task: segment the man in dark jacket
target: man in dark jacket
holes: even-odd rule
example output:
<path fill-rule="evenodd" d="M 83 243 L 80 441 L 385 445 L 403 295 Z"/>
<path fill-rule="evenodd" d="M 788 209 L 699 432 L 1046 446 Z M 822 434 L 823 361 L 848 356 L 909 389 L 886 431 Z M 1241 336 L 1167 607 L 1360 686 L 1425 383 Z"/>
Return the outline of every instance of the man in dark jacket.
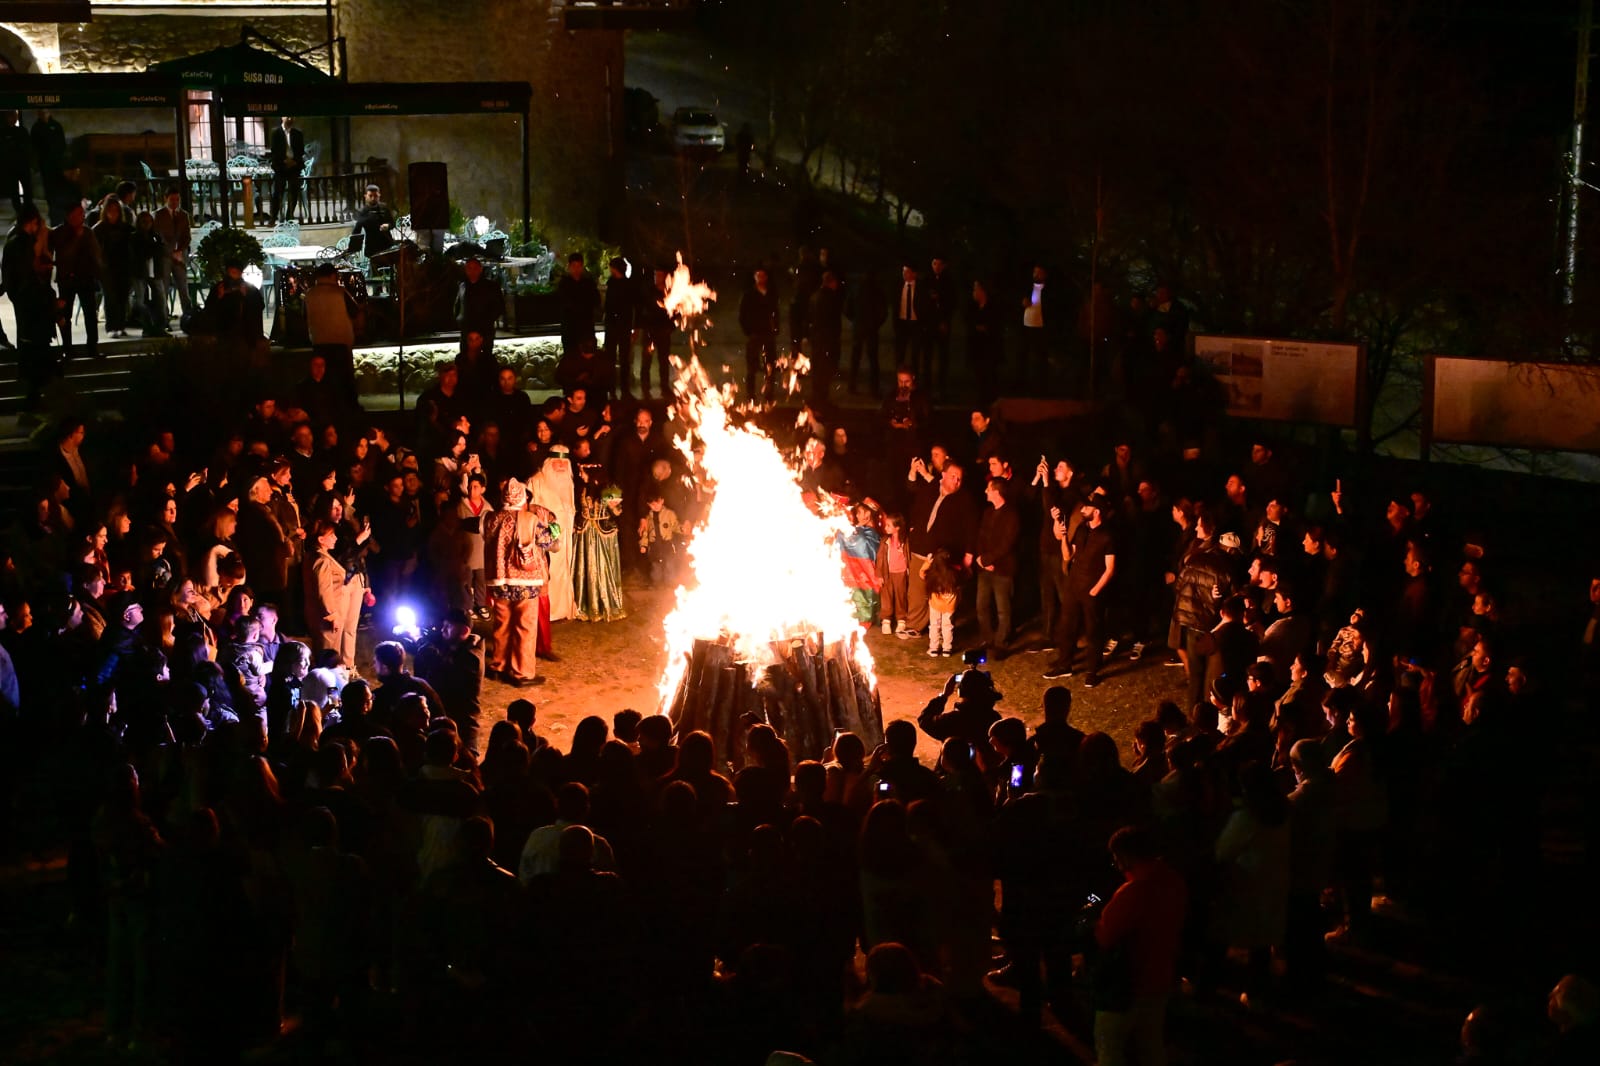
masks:
<path fill-rule="evenodd" d="M 56 216 L 53 211 L 60 200 L 59 190 L 65 183 L 67 144 L 64 129 L 48 110 L 40 110 L 30 132 L 34 164 L 39 170 L 47 202 L 52 208 L 51 223 L 58 224 L 64 220 L 64 216 Z"/>
<path fill-rule="evenodd" d="M 779 327 L 779 305 L 777 297 L 770 285 L 768 270 L 758 267 L 753 273 L 753 285 L 745 293 L 741 300 L 739 314 L 740 326 L 746 336 L 746 394 L 750 399 L 765 395 L 766 377 L 776 359 L 776 339 Z"/>
<path fill-rule="evenodd" d="M 811 345 L 811 397 L 814 405 L 825 402 L 832 383 L 839 369 L 842 341 L 844 293 L 838 276 L 831 268 L 823 271 L 821 285 L 813 295 L 810 304 L 809 334 Z"/>
<path fill-rule="evenodd" d="M 11 199 L 14 215 L 19 215 L 25 203 L 32 204 L 31 148 L 29 134 L 20 124 L 20 113 L 15 111 L 0 112 L 0 198 Z"/>
<path fill-rule="evenodd" d="M 583 254 L 575 252 L 568 256 L 567 271 L 558 282 L 556 291 L 559 304 L 563 355 L 570 356 L 595 343 L 594 327 L 600 308 L 600 293 L 594 278 L 586 273 Z"/>
<path fill-rule="evenodd" d="M 416 660 L 417 676 L 430 685 L 443 703 L 444 713 L 456 723 L 461 745 L 470 752 L 475 762 L 482 757 L 480 745 L 481 715 L 480 696 L 484 673 L 483 645 L 481 639 L 472 632 L 471 621 L 465 610 L 454 609 L 444 615 L 437 633 L 418 649 Z"/>
<path fill-rule="evenodd" d="M 854 393 L 857 389 L 857 377 L 863 353 L 867 356 L 868 366 L 868 392 L 874 396 L 879 395 L 880 373 L 878 353 L 880 332 L 888 313 L 888 304 L 882 285 L 876 276 L 869 271 L 856 286 L 852 286 L 847 304 L 847 314 L 852 323 L 852 355 L 849 379 L 849 392 Z"/>
<path fill-rule="evenodd" d="M 61 305 L 61 332 L 64 349 L 69 358 L 72 353 L 71 326 L 74 299 L 82 309 L 88 356 L 98 359 L 98 284 L 102 274 L 101 254 L 96 236 L 85 224 L 85 209 L 79 204 L 68 209 L 65 222 L 51 230 L 49 243 L 56 267 L 57 298 Z"/>
<path fill-rule="evenodd" d="M 626 278 L 627 262 L 621 256 L 612 258 L 609 264 L 609 276 L 604 295 L 603 317 L 605 333 L 603 355 L 612 368 L 614 377 L 620 384 L 621 395 L 632 397 L 632 343 L 637 295 L 634 287 Z"/>
<path fill-rule="evenodd" d="M 989 728 L 1001 718 L 994 708 L 1001 697 L 988 673 L 978 669 L 968 669 L 949 678 L 942 693 L 930 700 L 918 717 L 918 726 L 929 736 L 939 742 L 954 738 L 965 741 L 979 752 L 989 749 Z M 957 695 L 956 707 L 948 707 L 951 695 Z"/>
<path fill-rule="evenodd" d="M 388 205 L 382 203 L 380 186 L 369 183 L 364 190 L 363 203 L 356 213 L 351 236 L 362 236 L 362 253 L 369 257 L 376 256 L 389 250 L 396 243 L 392 234 L 393 215 Z"/>
<path fill-rule="evenodd" d="M 19 373 L 26 390 L 24 410 L 31 412 L 39 406 L 44 385 L 54 367 L 50 347 L 54 331 L 55 299 L 49 285 L 47 259 L 42 273 L 36 260 L 37 241 L 45 223 L 37 209 L 30 203 L 23 206 L 0 254 L 0 286 L 5 289 L 16 315 Z"/>
<path fill-rule="evenodd" d="M 960 464 L 947 462 L 938 480 L 918 485 L 910 514 L 909 604 L 907 624 L 911 635 L 919 635 L 928 623 L 928 597 L 921 570 L 938 550 L 945 550 L 955 565 L 969 565 L 978 521 L 971 495 L 960 491 L 964 472 Z"/>
<path fill-rule="evenodd" d="M 1214 649 L 1210 633 L 1217 623 L 1221 602 L 1233 593 L 1236 583 L 1233 558 L 1220 546 L 1215 535 L 1215 522 L 1209 514 L 1201 513 L 1196 520 L 1196 543 L 1175 582 L 1174 624 L 1179 634 L 1178 651 L 1188 673 L 1189 686 L 1188 707 L 1205 699 L 1207 680 L 1207 659 Z"/>
<path fill-rule="evenodd" d="M 998 662 L 1008 655 L 1007 645 L 1011 630 L 1011 608 L 1016 569 L 1016 548 L 1020 533 L 1020 519 L 1016 508 L 1009 505 L 1006 496 L 1006 481 L 991 477 L 985 490 L 988 507 L 982 517 L 977 536 L 974 562 L 977 569 L 977 599 L 976 608 L 981 644 L 992 649 L 992 657 Z M 991 605 L 995 616 L 991 625 Z"/>
<path fill-rule="evenodd" d="M 282 116 L 279 127 L 273 130 L 269 142 L 269 158 L 274 177 L 271 201 L 271 216 L 275 222 L 287 221 L 293 216 L 299 201 L 305 157 L 304 132 L 294 127 L 294 119 L 289 116 Z M 286 210 L 284 204 L 286 192 L 288 202 Z"/>
<path fill-rule="evenodd" d="M 928 305 L 927 338 L 928 355 L 927 384 L 942 396 L 947 386 L 953 319 L 958 298 L 956 282 L 944 258 L 935 255 L 931 262 L 931 273 L 927 280 Z"/>
<path fill-rule="evenodd" d="M 672 393 L 670 360 L 674 326 L 672 314 L 663 306 L 670 284 L 670 272 L 657 268 L 648 282 L 641 279 L 642 293 L 635 309 L 635 326 L 644 332 L 641 347 L 640 380 L 641 394 L 646 400 L 650 397 L 649 374 L 653 351 L 656 364 L 661 395 L 668 399 Z"/>
<path fill-rule="evenodd" d="M 473 255 L 462 262 L 463 279 L 458 289 L 455 304 L 456 320 L 461 330 L 461 349 L 465 351 L 467 334 L 475 332 L 483 337 L 482 357 L 491 363 L 497 321 L 504 315 L 505 303 L 503 291 L 496 280 L 485 277 L 482 262 Z"/>

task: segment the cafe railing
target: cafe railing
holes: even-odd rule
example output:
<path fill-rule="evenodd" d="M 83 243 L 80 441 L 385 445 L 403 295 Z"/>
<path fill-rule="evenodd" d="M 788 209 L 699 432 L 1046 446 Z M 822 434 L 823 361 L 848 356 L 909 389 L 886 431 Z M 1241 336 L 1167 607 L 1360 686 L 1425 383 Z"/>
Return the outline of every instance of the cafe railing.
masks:
<path fill-rule="evenodd" d="M 301 185 L 294 218 L 304 225 L 341 224 L 351 222 L 361 202 L 366 185 L 372 183 L 385 184 L 388 175 L 363 169 L 348 173 L 289 179 Z M 245 180 L 250 182 L 253 221 L 259 224 L 270 209 L 276 176 L 266 167 L 229 167 L 228 207 L 232 225 L 243 224 Z M 223 219 L 222 179 L 215 167 L 193 169 L 189 175 L 190 211 L 195 220 Z M 153 211 L 161 206 L 167 187 L 179 184 L 178 177 L 152 177 L 136 179 L 135 209 Z"/>

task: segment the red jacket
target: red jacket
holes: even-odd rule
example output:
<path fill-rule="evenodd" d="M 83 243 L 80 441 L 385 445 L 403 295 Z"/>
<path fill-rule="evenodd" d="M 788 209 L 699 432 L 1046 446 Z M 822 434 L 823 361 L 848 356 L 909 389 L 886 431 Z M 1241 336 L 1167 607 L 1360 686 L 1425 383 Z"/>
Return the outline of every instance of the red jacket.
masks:
<path fill-rule="evenodd" d="M 1160 996 L 1169 993 L 1176 979 L 1176 968 L 1186 907 L 1186 889 L 1181 877 L 1160 859 L 1127 873 L 1127 879 L 1106 904 L 1095 929 L 1096 940 L 1101 949 L 1126 944 L 1132 968 L 1133 992 L 1136 997 Z"/>

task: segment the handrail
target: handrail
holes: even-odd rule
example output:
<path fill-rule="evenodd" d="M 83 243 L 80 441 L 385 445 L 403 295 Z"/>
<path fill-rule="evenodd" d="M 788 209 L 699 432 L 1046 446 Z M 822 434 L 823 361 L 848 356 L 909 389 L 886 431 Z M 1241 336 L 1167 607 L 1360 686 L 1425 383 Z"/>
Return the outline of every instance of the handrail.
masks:
<path fill-rule="evenodd" d="M 296 179 L 302 184 L 295 219 L 304 225 L 340 224 L 352 222 L 368 184 L 387 180 L 387 175 L 362 169 L 350 173 L 322 175 Z M 222 208 L 221 179 L 215 176 L 197 177 L 190 175 L 190 214 L 198 221 L 220 217 Z M 133 209 L 154 211 L 160 207 L 165 188 L 179 180 L 175 177 L 135 178 L 137 190 Z M 271 202 L 273 177 L 253 178 L 256 213 L 258 218 Z M 228 199 L 234 225 L 242 220 L 242 182 L 234 180 Z"/>

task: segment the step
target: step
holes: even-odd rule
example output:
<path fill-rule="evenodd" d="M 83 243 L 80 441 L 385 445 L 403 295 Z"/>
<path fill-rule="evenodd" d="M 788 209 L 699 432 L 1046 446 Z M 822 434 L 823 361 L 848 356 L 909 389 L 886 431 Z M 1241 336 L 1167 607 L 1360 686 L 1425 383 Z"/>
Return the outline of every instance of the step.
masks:
<path fill-rule="evenodd" d="M 79 398 L 93 398 L 99 401 L 105 401 L 126 395 L 126 388 L 124 384 L 112 383 L 94 387 L 74 389 Z M 20 394 L 6 395 L 0 392 L 0 413 L 7 414 L 21 413 L 24 397 Z M 101 402 L 96 405 L 102 412 L 112 405 Z"/>

